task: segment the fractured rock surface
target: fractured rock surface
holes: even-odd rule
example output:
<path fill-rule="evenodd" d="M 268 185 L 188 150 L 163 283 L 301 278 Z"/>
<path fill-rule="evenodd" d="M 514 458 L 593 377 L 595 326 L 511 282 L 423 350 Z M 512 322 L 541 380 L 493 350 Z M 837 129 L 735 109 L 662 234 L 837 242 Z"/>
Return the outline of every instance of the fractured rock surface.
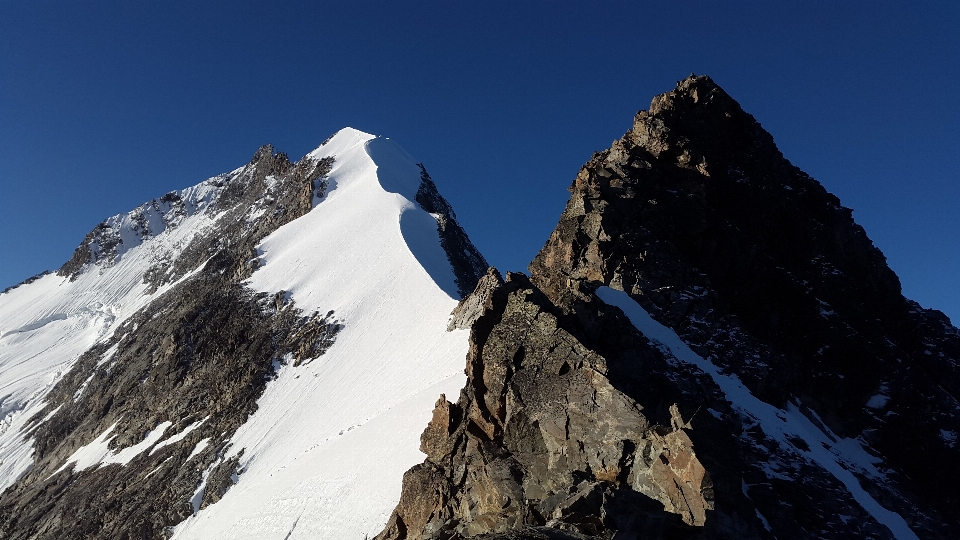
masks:
<path fill-rule="evenodd" d="M 449 328 L 472 328 L 467 385 L 456 404 L 441 400 L 423 437 L 424 463 L 406 474 L 401 502 L 380 538 L 636 538 L 681 537 L 728 538 L 954 538 L 960 535 L 960 502 L 957 498 L 960 420 L 960 332 L 939 312 L 925 309 L 902 296 L 898 278 L 841 201 L 784 158 L 768 133 L 709 77 L 691 76 L 636 115 L 632 128 L 608 150 L 595 154 L 579 172 L 557 228 L 530 267 L 531 279 L 512 273 L 503 285 L 490 273 L 453 313 Z M 675 350 L 638 331 L 618 308 L 605 305 L 595 294 L 599 286 L 627 292 L 628 300 L 692 351 L 697 361 L 679 360 Z"/>
<path fill-rule="evenodd" d="M 878 250 L 836 197 L 784 158 L 761 125 L 708 77 L 691 76 L 636 115 L 633 127 L 608 150 L 594 155 L 571 185 L 571 198 L 550 240 L 531 265 L 532 279 L 553 299 L 577 282 L 603 283 L 628 292 L 653 317 L 676 331 L 698 354 L 737 376 L 758 397 L 779 407 L 792 400 L 810 408 L 835 434 L 860 440 L 883 462 L 883 478 L 861 478 L 884 504 L 905 516 L 914 529 L 929 537 L 960 535 L 960 500 L 952 486 L 960 482 L 960 468 L 941 466 L 960 459 L 960 450 L 938 434 L 960 430 L 960 341 L 957 330 L 938 311 L 926 310 L 902 296 L 899 281 Z M 780 506 L 791 505 L 799 470 L 787 482 L 771 477 Z"/>
<path fill-rule="evenodd" d="M 726 514 L 730 508 L 717 509 L 725 518 L 714 519 L 714 485 L 688 432 L 696 432 L 669 399 L 681 393 L 666 379 L 661 395 L 636 396 L 629 384 L 615 386 L 609 375 L 628 368 L 655 378 L 667 368 L 662 358 L 617 310 L 595 299 L 582 303 L 576 315 L 564 313 L 521 274 L 508 274 L 506 283 L 493 268 L 479 283 L 474 295 L 463 300 L 457 311 L 476 312 L 480 302 L 483 310 L 473 321 L 467 366 L 468 382 L 455 404 L 441 397 L 421 441 L 428 460 L 406 473 L 401 501 L 380 539 L 411 539 L 479 537 L 511 538 L 518 534 L 556 538 L 608 537 L 617 531 L 617 538 L 693 536 L 725 530 L 732 537 L 758 537 L 753 525 Z M 740 487 L 723 482 L 735 499 Z M 667 422 L 656 423 L 658 407 Z"/>

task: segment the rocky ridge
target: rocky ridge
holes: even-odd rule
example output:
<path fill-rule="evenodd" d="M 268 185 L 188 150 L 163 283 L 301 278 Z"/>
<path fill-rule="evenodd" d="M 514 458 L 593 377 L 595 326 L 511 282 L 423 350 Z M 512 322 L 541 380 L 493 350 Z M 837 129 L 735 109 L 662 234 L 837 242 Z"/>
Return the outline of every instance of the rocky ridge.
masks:
<path fill-rule="evenodd" d="M 571 188 L 572 197 L 550 241 L 531 266 L 533 278 L 552 297 L 558 297 L 567 281 L 599 282 L 623 289 L 654 317 L 675 330 L 698 354 L 737 376 L 758 397 L 780 407 L 792 400 L 810 408 L 837 435 L 857 439 L 883 462 L 882 477 L 861 476 L 860 482 L 926 534 L 951 536 L 960 524 L 959 503 L 949 486 L 957 481 L 954 468 L 941 466 L 960 457 L 941 434 L 960 430 L 957 333 L 939 312 L 923 309 L 902 296 L 899 281 L 848 209 L 814 180 L 786 160 L 760 125 L 708 77 L 691 76 L 636 115 L 633 128 L 609 150 L 595 155 L 584 167 Z M 788 485 L 778 486 L 772 495 L 790 505 Z"/>
<path fill-rule="evenodd" d="M 729 499 L 743 498 L 738 487 L 723 480 L 724 502 L 715 510 L 715 482 L 700 460 L 700 449 L 689 436 L 695 432 L 671 398 L 681 395 L 663 376 L 669 369 L 661 354 L 615 309 L 597 300 L 582 303 L 577 314 L 562 312 L 522 274 L 508 273 L 506 281 L 492 268 L 454 313 L 451 325 L 471 328 L 471 346 L 467 361 L 468 383 L 455 404 L 441 397 L 420 442 L 428 460 L 406 473 L 400 503 L 379 539 L 534 538 L 630 537 L 628 532 L 645 531 L 652 537 L 691 536 L 707 525 L 709 531 L 727 530 L 732 537 L 758 537 L 751 524 L 730 513 Z M 638 394 L 635 382 L 654 378 L 665 391 L 655 396 Z M 618 375 L 629 372 L 629 381 Z"/>
<path fill-rule="evenodd" d="M 486 283 L 454 313 L 451 327 L 472 323 L 467 371 L 470 381 L 455 405 L 441 400 L 423 438 L 424 464 L 406 474 L 401 502 L 380 538 L 651 538 L 684 536 L 711 538 L 951 538 L 960 533 L 955 472 L 960 404 L 958 332 L 943 315 L 906 300 L 884 258 L 836 197 L 784 158 L 767 132 L 709 77 L 690 76 L 636 115 L 633 127 L 608 150 L 595 154 L 575 178 L 568 204 L 554 233 L 530 267 L 530 280 L 514 274 L 502 285 Z M 684 433 L 712 485 L 710 501 L 701 482 L 703 521 L 689 519 L 675 503 L 630 478 L 645 462 L 627 448 L 645 448 L 649 431 L 608 429 L 639 417 L 653 433 Z M 654 340 L 647 342 L 615 306 L 606 306 L 596 293 L 601 286 L 627 292 L 631 302 L 682 340 L 703 363 L 683 363 Z M 550 402 L 572 419 L 591 404 L 591 429 L 564 431 L 575 451 L 568 466 L 556 469 L 541 409 Z M 563 391 L 572 368 L 597 370 L 604 381 L 639 405 L 636 409 L 597 406 L 590 396 Z M 805 424 L 818 435 L 808 439 L 761 420 L 730 387 L 731 381 L 786 424 Z M 618 512 L 615 501 L 632 500 L 628 515 L 645 516 L 631 523 Z M 562 331 L 541 324 L 548 312 Z M 546 334 L 564 343 L 531 343 Z M 618 463 L 620 474 L 607 475 L 610 463 Z M 536 372 L 537 385 L 522 383 Z"/>
<path fill-rule="evenodd" d="M 454 271 L 459 296 L 463 298 L 472 292 L 474 286 L 484 274 L 488 266 L 487 262 L 482 255 L 470 241 L 465 232 L 457 221 L 453 208 L 439 193 L 434 182 L 422 164 L 417 164 L 421 172 L 421 182 L 415 197 L 416 202 L 425 210 L 434 216 L 438 223 L 438 230 L 441 244 Z"/>

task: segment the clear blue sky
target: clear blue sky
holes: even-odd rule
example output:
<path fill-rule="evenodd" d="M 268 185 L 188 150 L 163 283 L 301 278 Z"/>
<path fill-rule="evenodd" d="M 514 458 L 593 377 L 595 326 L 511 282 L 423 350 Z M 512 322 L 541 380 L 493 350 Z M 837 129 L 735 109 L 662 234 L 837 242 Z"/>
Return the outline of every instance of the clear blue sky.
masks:
<path fill-rule="evenodd" d="M 773 134 L 784 154 L 841 198 L 900 275 L 906 295 L 960 319 L 960 2 L 684 2 L 473 2 L 301 2 L 25 2 L 1 0 L 0 39 L 0 288 L 63 264 L 88 231 L 106 217 L 245 163 L 267 141 L 297 159 L 344 125 L 393 138 L 425 164 L 481 251 L 502 270 L 522 270 L 544 243 L 568 198 L 567 188 L 582 163 L 628 130 L 634 113 L 691 72 L 711 75 Z"/>

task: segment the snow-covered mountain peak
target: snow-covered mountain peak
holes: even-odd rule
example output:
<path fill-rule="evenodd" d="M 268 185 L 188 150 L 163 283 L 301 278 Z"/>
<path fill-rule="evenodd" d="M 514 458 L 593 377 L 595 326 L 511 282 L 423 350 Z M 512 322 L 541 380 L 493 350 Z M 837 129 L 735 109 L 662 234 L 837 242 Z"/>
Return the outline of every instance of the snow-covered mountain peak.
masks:
<path fill-rule="evenodd" d="M 72 258 L 57 274 L 48 274 L 0 296 L 0 489 L 69 484 L 44 522 L 63 524 L 63 537 L 78 512 L 72 505 L 115 505 L 118 495 L 134 514 L 154 507 L 141 498 L 172 502 L 148 518 L 160 528 L 181 524 L 176 534 L 182 538 L 240 537 L 243 531 L 265 539 L 274 528 L 252 526 L 240 516 L 260 515 L 266 523 L 298 524 L 288 513 L 308 511 L 298 527 L 322 526 L 331 538 L 361 537 L 378 531 L 398 498 L 402 471 L 421 459 L 417 438 L 439 393 L 456 393 L 462 384 L 467 331 L 445 332 L 448 314 L 487 268 L 424 168 L 390 140 L 346 127 L 296 163 L 266 144 L 243 166 L 106 220 L 89 233 Z M 295 491 L 311 492 L 309 508 L 286 508 L 286 496 Z M 124 512 L 125 519 L 103 524 L 102 535 L 118 537 L 133 519 Z M 32 518 L 18 511 L 20 525 L 2 525 L 19 531 Z M 2 503 L 11 509 L 20 500 L 11 494 Z"/>
<path fill-rule="evenodd" d="M 351 127 L 346 127 L 341 129 L 329 137 L 324 141 L 314 150 L 309 153 L 305 156 L 313 159 L 318 160 L 331 155 L 337 155 L 348 149 L 365 142 L 376 137 L 375 135 L 361 131 Z"/>
<path fill-rule="evenodd" d="M 346 175 L 353 181 L 377 181 L 384 191 L 401 195 L 410 202 L 415 202 L 417 193 L 421 185 L 422 171 L 417 161 L 398 144 L 390 138 L 370 134 L 347 126 L 332 136 L 319 147 L 307 155 L 305 159 L 319 160 L 332 158 L 339 164 L 334 166 L 337 170 L 343 167 L 350 170 L 365 169 L 372 166 L 374 170 L 368 170 L 368 174 L 360 174 Z M 334 180 L 336 184 L 343 180 Z"/>

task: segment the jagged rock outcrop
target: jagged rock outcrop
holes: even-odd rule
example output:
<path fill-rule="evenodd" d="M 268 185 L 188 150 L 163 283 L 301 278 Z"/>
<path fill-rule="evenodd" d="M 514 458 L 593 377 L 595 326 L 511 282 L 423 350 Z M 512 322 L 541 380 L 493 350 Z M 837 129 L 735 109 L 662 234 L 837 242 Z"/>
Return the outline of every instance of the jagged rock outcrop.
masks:
<path fill-rule="evenodd" d="M 452 315 L 449 328 L 472 327 L 467 386 L 455 405 L 441 400 L 422 440 L 427 462 L 407 473 L 401 502 L 381 538 L 622 538 L 688 535 L 710 538 L 952 538 L 960 534 L 960 502 L 957 498 L 960 420 L 960 334 L 940 312 L 926 310 L 902 296 L 898 278 L 841 201 L 784 158 L 760 124 L 708 77 L 690 76 L 636 115 L 633 127 L 608 150 L 595 154 L 579 172 L 557 228 L 530 267 L 530 281 L 514 273 L 503 286 L 488 275 Z M 668 519 L 678 510 L 671 498 L 634 482 L 637 459 L 621 461 L 586 449 L 602 447 L 620 457 L 631 453 L 602 435 L 639 414 L 649 422 L 621 439 L 643 446 L 656 434 L 689 438 L 698 465 L 678 477 L 695 478 L 701 466 L 712 483 L 712 507 L 679 527 Z M 638 405 L 636 412 L 617 400 L 594 402 L 592 431 L 564 432 L 586 456 L 569 469 L 551 469 L 553 454 L 539 410 L 582 411 L 575 393 L 553 391 L 574 370 L 591 370 L 616 391 Z M 608 287 L 653 320 L 642 335 L 620 309 L 601 302 L 598 289 Z M 626 501 L 637 521 L 622 520 L 607 501 Z M 660 325 L 689 352 L 656 341 Z M 558 331 L 537 326 L 552 316 Z M 561 500 L 582 505 L 565 514 Z"/>
<path fill-rule="evenodd" d="M 761 125 L 708 77 L 690 76 L 636 115 L 633 128 L 609 150 L 597 154 L 582 168 L 571 188 L 572 196 L 554 234 L 531 265 L 532 279 L 553 299 L 575 282 L 598 282 L 624 289 L 657 320 L 676 330 L 699 354 L 739 377 L 758 397 L 779 406 L 795 398 L 815 411 L 836 434 L 862 440 L 881 456 L 886 470 L 885 480 L 862 480 L 925 534 L 950 536 L 960 530 L 960 500 L 951 486 L 960 482 L 960 469 L 942 466 L 960 459 L 960 454 L 941 434 L 960 430 L 960 377 L 958 333 L 939 312 L 923 309 L 902 297 L 899 281 L 881 254 L 836 197 L 784 158 Z"/>
<path fill-rule="evenodd" d="M 386 540 L 480 537 L 485 538 L 613 538 L 641 538 L 704 537 L 707 533 L 733 538 L 759 537 L 758 524 L 738 517 L 732 504 L 714 509 L 714 481 L 701 462 L 699 448 L 688 435 L 697 431 L 668 400 L 683 393 L 662 375 L 668 370 L 665 360 L 618 310 L 586 296 L 576 314 L 562 312 L 521 274 L 508 274 L 505 283 L 493 268 L 480 281 L 474 294 L 463 300 L 454 315 L 461 325 L 472 321 L 467 384 L 455 404 L 441 397 L 421 441 L 428 460 L 406 473 L 401 501 L 379 539 Z M 664 384 L 656 394 L 638 395 L 628 379 L 655 378 Z M 737 484 L 720 472 L 728 501 L 744 498 Z M 633 371 L 618 387 L 610 375 Z M 705 432 L 720 431 L 705 421 Z"/>

